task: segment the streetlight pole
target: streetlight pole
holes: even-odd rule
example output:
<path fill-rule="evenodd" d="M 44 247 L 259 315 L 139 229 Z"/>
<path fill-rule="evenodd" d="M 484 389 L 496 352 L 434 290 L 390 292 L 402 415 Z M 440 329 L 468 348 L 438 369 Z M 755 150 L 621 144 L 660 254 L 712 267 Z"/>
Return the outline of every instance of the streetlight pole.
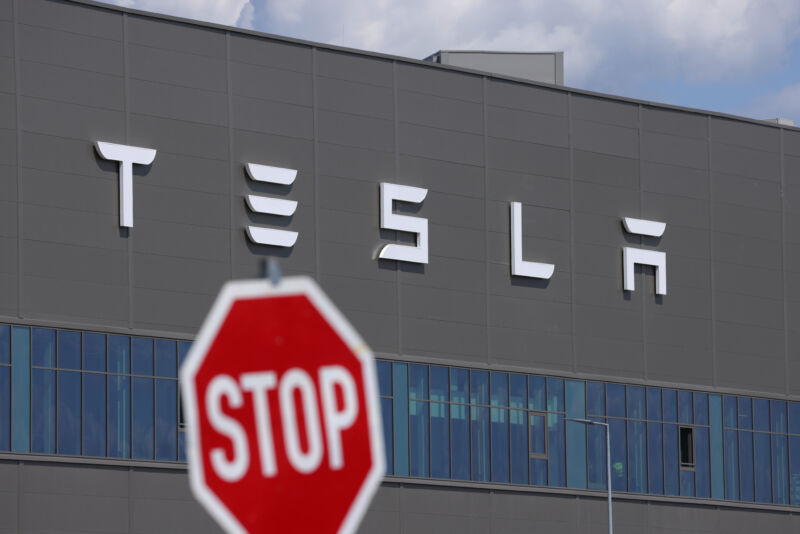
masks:
<path fill-rule="evenodd" d="M 566 420 L 581 423 L 587 425 L 593 425 L 605 427 L 606 445 L 607 473 L 607 495 L 608 517 L 608 533 L 613 534 L 612 501 L 611 474 L 610 436 L 610 428 L 608 423 L 604 423 L 587 419 L 570 418 L 566 418 Z"/>

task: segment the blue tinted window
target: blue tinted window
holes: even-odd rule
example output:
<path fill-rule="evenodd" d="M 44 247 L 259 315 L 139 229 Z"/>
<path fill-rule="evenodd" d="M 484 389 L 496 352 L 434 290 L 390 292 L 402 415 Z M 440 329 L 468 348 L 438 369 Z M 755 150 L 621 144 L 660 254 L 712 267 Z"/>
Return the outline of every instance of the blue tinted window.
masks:
<path fill-rule="evenodd" d="M 491 372 L 491 390 L 490 401 L 492 406 L 508 407 L 508 377 L 507 373 L 497 372 Z"/>
<path fill-rule="evenodd" d="M 186 451 L 186 437 L 185 432 L 180 432 L 178 436 L 178 460 L 181 462 L 187 462 Z M 387 474 L 392 462 L 387 461 Z"/>
<path fill-rule="evenodd" d="M 509 374 L 509 404 L 511 408 L 522 409 L 526 408 L 527 391 L 526 384 L 527 381 L 525 375 L 513 374 Z"/>
<path fill-rule="evenodd" d="M 429 406 L 427 402 L 416 400 L 409 400 L 409 453 L 410 475 L 418 477 L 429 477 L 429 459 L 428 455 L 429 435 Z M 413 365 L 409 367 L 410 380 L 410 395 L 421 393 L 422 381 L 418 373 L 413 373 Z M 424 377 L 425 394 L 427 392 L 427 372 Z"/>
<path fill-rule="evenodd" d="M 408 436 L 409 414 L 408 391 L 408 365 L 401 363 L 393 363 L 392 375 L 393 379 L 393 411 L 394 415 L 393 420 L 394 426 L 393 430 L 394 438 L 393 448 L 394 452 L 394 471 L 395 475 L 407 476 L 409 472 L 409 449 Z"/>
<path fill-rule="evenodd" d="M 567 470 L 567 486 L 577 488 L 587 488 L 586 425 L 582 423 L 567 420 L 566 424 Z M 566 408 L 567 417 L 582 419 L 586 418 L 585 407 L 585 383 L 581 381 L 565 380 Z"/>
<path fill-rule="evenodd" d="M 788 429 L 789 433 L 796 434 L 800 434 L 800 402 L 788 402 Z"/>
<path fill-rule="evenodd" d="M 108 368 L 109 372 L 118 373 L 130 373 L 130 338 L 127 336 L 122 336 L 108 335 Z"/>
<path fill-rule="evenodd" d="M 690 424 L 693 422 L 693 397 L 691 392 L 685 391 L 678 391 L 678 410 L 679 422 Z"/>
<path fill-rule="evenodd" d="M 708 412 L 708 395 L 704 393 L 694 393 L 694 423 L 700 425 L 709 425 Z"/>
<path fill-rule="evenodd" d="M 447 367 L 435 366 L 430 366 L 430 400 L 444 402 L 448 401 L 449 379 Z"/>
<path fill-rule="evenodd" d="M 12 374 L 11 403 L 12 433 L 12 452 L 29 452 L 30 448 L 30 369 L 30 329 L 21 327 L 12 327 Z"/>
<path fill-rule="evenodd" d="M 392 428 L 392 399 L 388 398 L 381 398 L 380 400 L 383 429 L 384 443 L 386 458 L 386 474 L 394 474 L 394 468 Z M 182 432 L 180 436 L 184 436 Z"/>
<path fill-rule="evenodd" d="M 9 451 L 11 443 L 11 394 L 10 367 L 5 365 L 0 365 L 0 451 Z"/>
<path fill-rule="evenodd" d="M 724 428 L 738 428 L 738 420 L 737 397 L 725 395 L 723 399 L 724 409 Z"/>
<path fill-rule="evenodd" d="M 408 370 L 409 376 L 409 382 L 408 387 L 410 399 L 427 400 L 428 398 L 428 367 L 425 365 L 413 364 L 409 364 Z"/>
<path fill-rule="evenodd" d="M 562 412 L 565 410 L 564 395 L 564 383 L 563 379 L 548 377 L 547 380 L 547 410 L 551 412 Z"/>
<path fill-rule="evenodd" d="M 664 444 L 664 494 L 673 496 L 679 495 L 680 491 L 679 466 L 679 446 L 678 427 L 674 424 L 663 424 Z M 666 405 L 665 407 L 665 418 L 666 416 Z"/>
<path fill-rule="evenodd" d="M 508 407 L 508 373 L 490 372 L 490 402 L 492 406 L 490 413 L 491 423 L 491 477 L 494 482 L 509 482 L 510 478 L 509 449 L 509 433 L 508 410 L 504 407 Z"/>
<path fill-rule="evenodd" d="M 11 336 L 10 331 L 10 327 L 7 325 L 0 325 L 0 364 L 10 364 L 11 360 L 11 355 L 10 340 Z"/>
<path fill-rule="evenodd" d="M 32 337 L 32 365 L 52 368 L 56 366 L 56 334 L 55 330 L 51 329 L 33 328 L 31 333 Z"/>
<path fill-rule="evenodd" d="M 795 437 L 793 436 L 789 438 L 789 457 L 791 473 L 789 478 L 790 484 L 790 497 L 792 505 L 800 505 L 800 437 Z"/>
<path fill-rule="evenodd" d="M 108 376 L 108 456 L 118 458 L 130 458 L 130 378 L 125 376 Z"/>
<path fill-rule="evenodd" d="M 106 371 L 106 336 L 102 334 L 92 333 L 83 333 L 83 369 L 94 371 Z"/>
<path fill-rule="evenodd" d="M 709 421 L 711 426 L 710 433 L 711 484 L 711 497 L 715 499 L 724 499 L 724 476 L 723 437 L 723 418 L 722 399 L 720 395 L 709 395 Z"/>
<path fill-rule="evenodd" d="M 106 456 L 106 374 L 83 373 L 83 454 L 89 456 Z"/>
<path fill-rule="evenodd" d="M 391 362 L 385 361 L 376 361 L 377 371 L 377 376 L 379 388 L 379 395 L 384 396 L 392 396 Z"/>
<path fill-rule="evenodd" d="M 666 422 L 677 422 L 677 394 L 675 390 L 662 389 L 663 420 Z"/>
<path fill-rule="evenodd" d="M 549 413 L 547 417 L 548 449 L 548 477 L 550 486 L 562 487 L 566 485 L 565 458 L 565 443 L 564 416 L 559 414 Z M 548 379 L 548 399 L 551 400 L 550 379 Z M 561 381 L 561 390 L 563 394 L 563 381 Z"/>
<path fill-rule="evenodd" d="M 626 413 L 625 390 L 625 386 L 618 384 L 606 384 L 607 402 L 607 412 L 608 416 L 617 417 L 625 417 Z"/>
<path fill-rule="evenodd" d="M 695 473 L 690 470 L 681 469 L 680 474 L 680 496 L 694 496 Z"/>
<path fill-rule="evenodd" d="M 709 441 L 709 429 L 701 427 L 694 427 L 695 451 L 695 496 L 703 498 L 710 498 L 710 464 Z"/>
<path fill-rule="evenodd" d="M 739 454 L 740 462 L 739 466 L 740 476 L 740 492 L 742 501 L 754 501 L 754 488 L 755 484 L 753 470 L 753 440 L 751 432 L 739 432 Z M 741 403 L 740 405 L 740 413 L 741 411 Z"/>
<path fill-rule="evenodd" d="M 510 456 L 511 482 L 517 484 L 528 484 L 529 460 L 528 436 L 525 411 L 512 409 L 509 413 L 510 433 Z M 512 374 L 512 392 L 514 382 Z"/>
<path fill-rule="evenodd" d="M 139 338 L 135 337 L 131 339 L 132 345 L 132 373 L 139 375 L 147 375 L 149 376 L 153 374 L 153 340 L 149 338 Z"/>
<path fill-rule="evenodd" d="M 58 332 L 57 351 L 58 367 L 64 369 L 73 369 L 77 370 L 81 369 L 81 332 L 60 330 Z"/>
<path fill-rule="evenodd" d="M 751 399 L 746 397 L 738 397 L 738 424 L 740 429 L 752 429 L 752 408 Z"/>
<path fill-rule="evenodd" d="M 597 425 L 587 425 L 587 438 L 588 444 L 587 449 L 588 457 L 587 461 L 588 475 L 588 488 L 606 490 L 607 463 L 606 462 L 606 446 L 605 427 Z"/>
<path fill-rule="evenodd" d="M 786 436 L 772 435 L 772 468 L 773 490 L 773 502 L 776 504 L 789 504 L 789 481 L 788 476 L 789 472 L 788 457 L 788 446 Z"/>
<path fill-rule="evenodd" d="M 472 404 L 489 405 L 489 375 L 487 371 L 480 371 L 472 370 L 470 373 L 470 401 Z"/>
<path fill-rule="evenodd" d="M 155 340 L 155 372 L 156 376 L 173 378 L 177 377 L 177 345 L 175 341 L 160 339 Z"/>
<path fill-rule="evenodd" d="M 156 390 L 155 431 L 155 460 L 175 461 L 177 457 L 177 381 L 173 380 L 157 379 L 155 383 Z"/>
<path fill-rule="evenodd" d="M 39 453 L 55 454 L 56 450 L 56 383 L 55 370 L 33 369 L 32 399 L 32 422 L 31 451 Z"/>
<path fill-rule="evenodd" d="M 530 454 L 529 473 L 530 481 L 531 485 L 544 486 L 548 484 L 548 462 L 546 458 L 548 441 L 547 430 L 547 418 L 544 414 L 530 413 L 529 418 L 529 438 Z"/>
<path fill-rule="evenodd" d="M 770 401 L 771 409 L 771 432 L 787 433 L 787 414 L 786 403 L 782 401 Z"/>
<path fill-rule="evenodd" d="M 57 383 L 58 410 L 57 417 L 57 437 L 58 444 L 57 449 L 59 454 L 77 455 L 81 454 L 81 372 L 59 371 Z"/>
<path fill-rule="evenodd" d="M 605 415 L 605 384 L 598 382 L 587 382 L 587 414 L 590 416 L 594 415 L 603 416 Z"/>
<path fill-rule="evenodd" d="M 659 423 L 647 423 L 648 475 L 649 492 L 652 494 L 663 494 L 663 446 L 662 425 Z M 660 394 L 659 396 L 659 406 L 660 404 Z"/>
<path fill-rule="evenodd" d="M 471 441 L 471 456 L 472 480 L 481 481 L 488 481 L 490 477 L 490 441 L 489 418 L 489 408 L 473 406 L 470 408 L 471 420 L 471 427 L 470 431 Z M 478 396 L 482 389 L 482 381 L 478 386 Z M 475 381 L 473 380 L 473 398 L 475 398 Z M 475 378 L 475 372 L 473 372 L 473 379 Z"/>
<path fill-rule="evenodd" d="M 470 480 L 470 448 L 469 425 L 469 408 L 465 405 L 468 401 L 468 389 L 469 375 L 467 369 L 450 368 L 450 398 L 452 403 L 459 403 L 450 405 L 451 427 L 452 478 L 462 480 Z"/>
<path fill-rule="evenodd" d="M 449 407 L 446 403 L 430 402 L 430 432 L 431 436 L 430 449 L 431 476 L 435 478 L 450 478 L 450 462 Z M 434 371 L 436 367 L 431 367 L 431 398 L 439 398 L 447 393 L 447 381 L 446 367 L 444 376 L 445 380 L 444 391 L 440 392 L 438 386 L 434 387 L 438 380 Z"/>
<path fill-rule="evenodd" d="M 770 449 L 770 435 L 757 432 L 753 433 L 754 451 L 755 473 L 755 498 L 757 502 L 767 503 L 772 502 L 771 460 Z"/>
<path fill-rule="evenodd" d="M 528 393 L 529 397 L 528 406 L 530 410 L 542 411 L 546 411 L 546 381 L 544 377 L 538 376 L 528 376 Z"/>
<path fill-rule="evenodd" d="M 628 421 L 628 491 L 632 492 L 641 493 L 647 492 L 647 462 L 646 423 L 642 421 Z M 642 398 L 645 396 L 642 391 Z"/>
<path fill-rule="evenodd" d="M 725 446 L 724 456 L 725 478 L 725 499 L 732 500 L 739 500 L 739 467 L 738 444 L 738 431 L 725 429 L 724 434 Z"/>
<path fill-rule="evenodd" d="M 647 419 L 653 421 L 660 421 L 662 418 L 662 408 L 661 389 L 654 387 L 647 387 Z"/>
<path fill-rule="evenodd" d="M 626 421 L 611 419 L 609 421 L 611 433 L 610 437 L 611 453 L 611 463 L 612 491 L 627 491 L 627 471 L 626 467 L 627 459 L 627 449 L 626 445 L 627 441 Z M 611 407 L 611 398 L 609 395 L 609 410 Z"/>
<path fill-rule="evenodd" d="M 645 391 L 644 387 L 638 386 L 627 386 L 627 417 L 634 419 L 644 419 L 646 414 L 645 407 Z"/>
<path fill-rule="evenodd" d="M 769 431 L 770 427 L 770 420 L 769 401 L 765 399 L 753 399 L 753 420 L 754 430 Z"/>
<path fill-rule="evenodd" d="M 187 341 L 178 341 L 178 363 L 179 369 L 183 364 L 186 358 L 191 347 L 191 342 Z"/>
<path fill-rule="evenodd" d="M 131 435 L 132 441 L 132 457 L 136 459 L 154 459 L 154 419 L 153 380 L 148 378 L 132 378 L 132 411 L 131 420 L 132 431 Z"/>
<path fill-rule="evenodd" d="M 546 486 L 548 479 L 548 459 L 530 458 L 530 484 L 536 486 Z"/>

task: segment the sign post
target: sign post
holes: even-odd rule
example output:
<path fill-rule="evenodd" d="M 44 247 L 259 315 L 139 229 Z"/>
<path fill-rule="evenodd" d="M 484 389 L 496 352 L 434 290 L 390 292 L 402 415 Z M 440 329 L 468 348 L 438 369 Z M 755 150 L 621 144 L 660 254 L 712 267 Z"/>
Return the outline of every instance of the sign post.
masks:
<path fill-rule="evenodd" d="M 267 280 L 231 281 L 224 286 L 204 322 L 182 368 L 182 396 L 187 423 L 189 474 L 192 492 L 215 519 L 230 533 L 282 532 L 351 533 L 356 530 L 386 470 L 373 357 L 363 340 L 310 277 L 287 277 L 275 285 Z"/>

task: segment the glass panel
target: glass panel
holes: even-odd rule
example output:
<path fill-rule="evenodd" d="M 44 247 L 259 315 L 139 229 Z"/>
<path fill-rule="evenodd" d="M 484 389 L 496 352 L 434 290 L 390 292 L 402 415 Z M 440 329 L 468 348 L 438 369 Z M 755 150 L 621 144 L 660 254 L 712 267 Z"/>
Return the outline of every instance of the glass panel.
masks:
<path fill-rule="evenodd" d="M 138 375 L 145 375 L 149 376 L 153 375 L 153 339 L 149 338 L 141 338 L 135 337 L 131 339 L 132 345 L 132 373 Z"/>
<path fill-rule="evenodd" d="M 588 485 L 589 489 L 596 489 L 607 490 L 606 484 L 607 468 L 605 427 L 597 425 L 587 425 L 587 438 L 588 442 L 587 446 L 588 458 Z M 594 418 L 603 422 L 602 418 Z"/>
<path fill-rule="evenodd" d="M 754 430 L 769 431 L 770 425 L 769 400 L 764 399 L 753 399 L 753 420 Z"/>
<path fill-rule="evenodd" d="M 491 372 L 491 381 L 490 402 L 492 406 L 508 407 L 508 374 L 501 372 Z"/>
<path fill-rule="evenodd" d="M 508 374 L 500 372 L 490 372 L 490 402 L 492 406 L 490 415 L 491 419 L 491 477 L 494 482 L 509 482 L 510 478 L 509 437 L 508 410 L 504 407 L 508 407 Z"/>
<path fill-rule="evenodd" d="M 724 499 L 724 473 L 725 469 L 724 465 L 723 444 L 723 421 L 722 398 L 720 395 L 709 395 L 709 421 L 711 426 L 710 433 L 711 485 L 711 497 L 715 499 Z"/>
<path fill-rule="evenodd" d="M 450 417 L 452 465 L 451 463 L 452 478 L 462 480 L 470 480 L 470 448 L 468 408 L 468 373 L 467 369 L 450 368 L 450 399 L 452 403 L 459 403 L 450 405 Z"/>
<path fill-rule="evenodd" d="M 768 503 L 772 502 L 771 460 L 770 449 L 770 435 L 757 432 L 753 433 L 754 449 L 755 475 L 755 496 L 756 502 L 761 502 Z M 754 402 L 754 414 L 759 409 Z M 757 415 L 754 422 L 759 420 Z"/>
<path fill-rule="evenodd" d="M 173 461 L 177 460 L 177 420 L 178 416 L 177 397 L 177 380 L 157 379 L 155 383 L 156 390 L 155 437 L 155 460 Z"/>
<path fill-rule="evenodd" d="M 740 489 L 741 501 L 754 501 L 754 485 L 753 462 L 753 441 L 751 432 L 739 432 L 739 455 Z M 739 407 L 740 409 L 740 424 L 742 420 L 741 416 L 742 406 L 740 401 Z"/>
<path fill-rule="evenodd" d="M 430 447 L 431 465 L 431 476 L 435 478 L 450 478 L 450 439 L 448 427 L 449 427 L 449 407 L 446 403 L 430 402 L 430 413 L 431 421 L 430 425 L 431 443 Z M 436 396 L 439 396 L 439 388 L 434 389 L 434 385 L 438 380 L 434 378 L 437 375 L 434 373 L 435 367 L 431 366 L 431 396 L 433 397 L 436 390 Z M 446 384 L 447 376 L 445 367 L 445 387 L 444 392 L 446 395 Z"/>
<path fill-rule="evenodd" d="M 724 455 L 725 475 L 725 499 L 732 500 L 739 500 L 739 469 L 738 446 L 738 432 L 734 430 L 727 430 L 724 431 L 725 449 Z"/>
<path fill-rule="evenodd" d="M 620 420 L 609 419 L 610 428 L 611 462 L 612 491 L 627 491 L 627 472 L 626 465 L 627 459 L 626 444 L 627 440 L 626 431 L 626 421 Z M 609 397 L 609 410 L 611 406 L 611 397 Z"/>
<path fill-rule="evenodd" d="M 379 388 L 379 396 L 392 396 L 392 385 L 391 362 L 385 361 L 376 361 L 377 372 L 377 376 Z"/>
<path fill-rule="evenodd" d="M 109 372 L 118 373 L 130 373 L 130 338 L 127 336 L 120 336 L 108 335 L 108 368 Z"/>
<path fill-rule="evenodd" d="M 800 505 L 800 437 L 789 437 L 789 444 L 790 448 L 789 452 L 791 473 L 789 478 L 791 503 L 793 505 Z"/>
<path fill-rule="evenodd" d="M 590 416 L 594 415 L 601 416 L 605 416 L 605 384 L 598 382 L 587 382 L 587 414 Z"/>
<path fill-rule="evenodd" d="M 154 415 L 153 380 L 148 378 L 132 378 L 132 410 L 131 419 L 132 457 L 136 459 L 154 459 Z"/>
<path fill-rule="evenodd" d="M 186 358 L 191 347 L 191 342 L 187 341 L 178 341 L 178 362 L 179 370 Z"/>
<path fill-rule="evenodd" d="M 92 333 L 83 333 L 83 369 L 94 371 L 106 371 L 106 337 L 104 334 Z"/>
<path fill-rule="evenodd" d="M 130 378 L 126 376 L 108 376 L 108 456 L 118 458 L 130 458 Z"/>
<path fill-rule="evenodd" d="M 625 417 L 626 413 L 625 390 L 625 386 L 618 384 L 606 384 L 607 402 L 607 412 L 608 416 L 617 417 Z M 615 489 L 613 485 L 611 489 Z"/>
<path fill-rule="evenodd" d="M 409 400 L 409 451 L 410 475 L 417 477 L 429 477 L 429 458 L 428 454 L 429 434 L 429 407 L 427 401 Z M 414 365 L 410 365 L 409 369 L 410 379 L 410 395 L 422 393 L 423 381 L 425 393 L 427 393 L 427 372 L 424 376 L 424 381 L 420 379 L 421 372 L 412 373 Z"/>
<path fill-rule="evenodd" d="M 177 345 L 175 341 L 162 339 L 155 339 L 155 372 L 156 376 L 172 378 L 177 378 Z"/>
<path fill-rule="evenodd" d="M 708 412 L 708 395 L 704 393 L 694 393 L 694 423 L 698 425 L 709 425 Z M 698 497 L 699 495 L 699 489 L 698 491 Z"/>
<path fill-rule="evenodd" d="M 645 388 L 640 386 L 627 386 L 627 414 L 628 418 L 637 419 L 644 419 L 646 414 L 645 407 Z"/>
<path fill-rule="evenodd" d="M 472 480 L 481 481 L 488 481 L 490 477 L 490 448 L 489 415 L 489 408 L 486 407 L 470 406 L 471 422 L 471 427 L 470 431 L 471 439 L 471 454 Z M 483 383 L 478 383 L 478 396 L 483 388 Z M 475 398 L 475 389 L 472 389 L 473 393 L 473 398 Z M 489 384 L 485 384 L 487 391 Z"/>
<path fill-rule="evenodd" d="M 695 475 L 694 471 L 690 470 L 681 469 L 680 474 L 680 496 L 694 496 L 694 481 L 695 483 L 694 475 Z"/>
<path fill-rule="evenodd" d="M 535 414 L 530 414 L 529 418 L 530 424 L 530 455 L 547 455 L 547 423 L 545 415 Z M 547 485 L 547 459 L 531 459 L 529 468 L 531 484 L 543 486 Z"/>
<path fill-rule="evenodd" d="M 738 428 L 738 420 L 737 397 L 725 395 L 723 399 L 724 409 L 724 428 Z"/>
<path fill-rule="evenodd" d="M 81 369 L 81 332 L 59 330 L 57 336 L 57 351 L 58 367 L 62 369 L 73 369 L 77 370 Z"/>
<path fill-rule="evenodd" d="M 566 427 L 566 436 L 567 458 L 566 464 L 567 472 L 567 486 L 577 488 L 587 488 L 587 473 L 586 424 L 567 420 Z M 565 384 L 566 402 L 566 409 L 567 417 L 582 419 L 586 417 L 585 408 L 586 404 L 585 393 L 585 383 L 581 381 L 566 380 Z"/>
<path fill-rule="evenodd" d="M 11 444 L 11 379 L 10 381 L 11 370 L 9 366 L 1 365 L 0 368 L 0 451 L 9 451 Z"/>
<path fill-rule="evenodd" d="M 11 403 L 12 433 L 12 452 L 30 452 L 30 446 L 30 346 L 30 329 L 21 327 L 12 327 L 12 373 Z"/>
<path fill-rule="evenodd" d="M 547 411 L 554 412 L 565 412 L 564 393 L 564 380 L 555 378 L 547 377 Z"/>
<path fill-rule="evenodd" d="M 394 474 L 402 476 L 409 476 L 409 450 L 408 435 L 409 413 L 408 388 L 408 369 L 407 364 L 399 363 L 393 363 L 393 410 L 394 416 L 393 421 L 394 425 L 393 429 L 394 439 L 393 447 L 394 451 Z"/>
<path fill-rule="evenodd" d="M 678 410 L 679 422 L 689 424 L 693 423 L 693 399 L 692 392 L 686 391 L 678 391 Z"/>
<path fill-rule="evenodd" d="M 408 370 L 409 376 L 409 398 L 419 400 L 428 400 L 428 367 L 425 365 L 413 364 L 409 364 Z"/>
<path fill-rule="evenodd" d="M 56 381 L 55 370 L 33 369 L 32 410 L 32 436 L 31 451 L 39 453 L 54 454 L 56 450 Z M 1 371 L 8 368 L 0 368 Z"/>
<path fill-rule="evenodd" d="M 531 458 L 530 463 L 530 484 L 537 486 L 547 486 L 548 466 L 548 461 L 545 459 Z"/>
<path fill-rule="evenodd" d="M 661 421 L 662 417 L 662 408 L 661 389 L 654 387 L 647 387 L 647 419 L 651 421 Z"/>
<path fill-rule="evenodd" d="M 186 453 L 186 437 L 185 432 L 180 431 L 178 435 L 178 460 L 181 462 L 187 462 Z M 390 463 L 387 462 L 387 469 L 389 469 Z"/>
<path fill-rule="evenodd" d="M 738 414 L 739 418 L 738 420 L 740 429 L 752 429 L 752 408 L 751 399 L 746 397 L 738 397 Z"/>
<path fill-rule="evenodd" d="M 546 411 L 546 381 L 544 377 L 538 376 L 528 376 L 528 395 L 529 393 L 528 408 L 531 410 L 542 411 Z"/>
<path fill-rule="evenodd" d="M 81 454 L 81 372 L 58 371 L 57 384 L 58 411 L 57 416 L 57 437 L 58 445 L 57 450 L 59 454 L 77 455 Z"/>
<path fill-rule="evenodd" d="M 526 404 L 527 391 L 526 384 L 527 381 L 525 375 L 513 374 L 509 374 L 509 407 L 517 409 L 526 409 Z"/>
<path fill-rule="evenodd" d="M 680 485 L 679 474 L 679 446 L 678 427 L 674 424 L 663 424 L 664 442 L 664 494 L 674 496 L 679 494 Z M 665 405 L 665 419 L 666 417 L 666 403 Z M 663 395 L 665 399 L 667 395 Z"/>
<path fill-rule="evenodd" d="M 677 394 L 675 390 L 662 389 L 663 420 L 666 422 L 677 422 Z"/>
<path fill-rule="evenodd" d="M 796 434 L 800 435 L 800 402 L 788 402 L 788 429 L 789 433 Z"/>
<path fill-rule="evenodd" d="M 638 493 L 647 493 L 647 466 L 646 423 L 639 421 L 628 421 L 628 491 Z M 644 392 L 642 389 L 641 396 L 644 401 Z M 644 415 L 644 406 L 642 406 L 642 415 Z"/>
<path fill-rule="evenodd" d="M 472 370 L 470 373 L 470 404 L 489 405 L 489 375 L 487 371 L 482 371 Z"/>
<path fill-rule="evenodd" d="M 83 373 L 83 454 L 87 456 L 106 456 L 106 374 Z"/>
<path fill-rule="evenodd" d="M 564 415 L 549 413 L 547 416 L 548 448 L 548 477 L 550 486 L 561 487 L 566 485 L 565 461 L 564 457 L 565 447 Z M 548 379 L 548 397 L 549 401 L 556 397 L 551 396 L 550 379 Z M 560 388 L 563 397 L 563 381 L 559 380 L 561 384 Z"/>
<path fill-rule="evenodd" d="M 386 458 L 386 473 L 390 475 L 394 473 L 393 462 L 392 418 L 392 398 L 380 398 L 380 402 L 382 414 L 383 433 Z"/>
<path fill-rule="evenodd" d="M 510 410 L 509 414 L 510 430 L 510 454 L 511 482 L 517 484 L 528 484 L 529 461 L 528 436 L 526 420 L 526 412 L 522 410 Z M 512 392 L 514 389 L 514 374 L 511 378 Z M 514 398 L 512 394 L 512 404 Z"/>
<path fill-rule="evenodd" d="M 782 436 L 772 435 L 772 467 L 773 489 L 773 502 L 776 504 L 789 504 L 789 476 L 788 453 L 787 440 L 786 436 Z"/>
<path fill-rule="evenodd" d="M 11 360 L 11 347 L 10 349 L 11 330 L 9 325 L 0 325 L 0 364 L 10 364 Z"/>
<path fill-rule="evenodd" d="M 52 368 L 56 367 L 56 331 L 52 329 L 32 328 L 32 365 Z"/>
<path fill-rule="evenodd" d="M 448 367 L 434 366 L 430 366 L 429 370 L 430 374 L 430 399 L 433 401 L 447 402 L 449 398 L 448 394 L 449 386 Z"/>
<path fill-rule="evenodd" d="M 786 433 L 787 431 L 787 412 L 786 403 L 782 401 L 770 401 L 771 425 L 771 432 Z"/>
<path fill-rule="evenodd" d="M 710 466 L 709 443 L 709 429 L 702 427 L 694 427 L 695 447 L 695 496 L 702 498 L 710 498 Z"/>
<path fill-rule="evenodd" d="M 664 490 L 663 485 L 663 477 L 663 444 L 662 425 L 659 423 L 647 423 L 648 459 L 648 485 L 649 493 L 654 494 L 663 494 Z M 659 408 L 660 406 L 660 394 L 659 396 Z M 650 389 L 656 388 L 648 388 L 648 395 Z"/>

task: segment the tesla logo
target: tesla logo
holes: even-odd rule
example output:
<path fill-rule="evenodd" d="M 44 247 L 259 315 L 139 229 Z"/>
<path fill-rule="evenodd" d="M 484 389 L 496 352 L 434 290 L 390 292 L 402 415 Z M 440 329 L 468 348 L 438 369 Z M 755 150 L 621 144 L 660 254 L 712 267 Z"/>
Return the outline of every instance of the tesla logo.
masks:
<path fill-rule="evenodd" d="M 297 239 L 299 232 L 248 225 L 245 230 L 252 243 L 282 247 L 292 247 Z M 294 214 L 297 207 L 297 201 L 254 195 L 247 195 L 246 202 L 249 209 L 254 213 L 274 215 L 288 217 Z M 269 166 L 252 163 L 246 163 L 247 174 L 253 181 L 283 185 L 291 185 L 296 178 L 297 170 Z"/>

